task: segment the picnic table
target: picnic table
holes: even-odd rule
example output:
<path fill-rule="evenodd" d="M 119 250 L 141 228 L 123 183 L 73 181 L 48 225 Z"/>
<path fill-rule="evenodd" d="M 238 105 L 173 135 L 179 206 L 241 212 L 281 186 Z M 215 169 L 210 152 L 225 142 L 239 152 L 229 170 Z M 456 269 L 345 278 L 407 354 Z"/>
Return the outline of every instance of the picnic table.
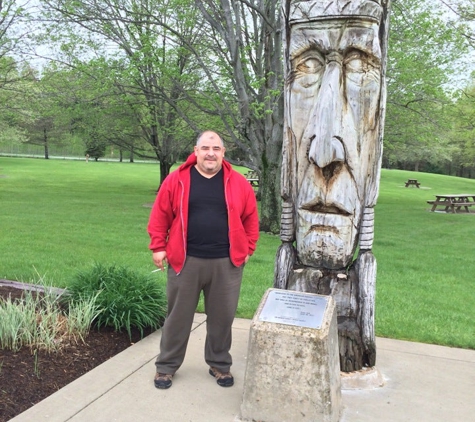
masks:
<path fill-rule="evenodd" d="M 420 186 L 420 182 L 417 181 L 417 179 L 408 179 L 405 183 L 405 187 L 414 186 L 416 186 L 418 189 Z"/>
<path fill-rule="evenodd" d="M 251 185 L 253 187 L 258 187 L 259 185 L 259 179 L 255 171 L 249 171 L 245 176 L 247 180 Z"/>
<path fill-rule="evenodd" d="M 475 205 L 475 194 L 451 194 L 447 195 L 435 195 L 437 200 L 432 200 L 426 201 L 432 205 L 431 212 L 435 212 L 438 206 L 443 207 L 445 212 L 450 212 L 454 213 L 463 211 L 463 208 L 468 214 L 471 210 L 468 208 Z"/>

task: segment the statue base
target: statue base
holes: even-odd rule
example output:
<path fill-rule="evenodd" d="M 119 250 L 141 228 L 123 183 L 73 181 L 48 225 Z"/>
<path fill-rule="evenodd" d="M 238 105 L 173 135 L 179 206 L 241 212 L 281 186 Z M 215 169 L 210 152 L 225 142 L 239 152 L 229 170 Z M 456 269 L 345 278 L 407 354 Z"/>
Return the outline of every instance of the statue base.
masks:
<path fill-rule="evenodd" d="M 241 421 L 280 422 L 284 421 L 303 422 L 338 422 L 341 411 L 341 391 L 338 346 L 338 339 L 335 301 L 329 296 L 273 289 L 268 289 L 251 323 L 241 414 Z"/>
<path fill-rule="evenodd" d="M 341 390 L 369 390 L 379 388 L 384 386 L 385 382 L 383 377 L 379 370 L 375 366 L 370 368 L 364 368 L 358 371 L 351 372 L 347 373 L 345 372 L 341 372 Z"/>

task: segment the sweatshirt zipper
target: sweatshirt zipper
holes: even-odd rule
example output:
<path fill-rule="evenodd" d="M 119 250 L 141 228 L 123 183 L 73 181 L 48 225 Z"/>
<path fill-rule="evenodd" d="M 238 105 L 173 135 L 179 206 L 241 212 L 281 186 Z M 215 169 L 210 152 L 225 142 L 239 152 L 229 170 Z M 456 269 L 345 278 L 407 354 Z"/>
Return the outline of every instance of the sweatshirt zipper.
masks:
<path fill-rule="evenodd" d="M 186 260 L 186 242 L 185 235 L 183 211 L 184 191 L 184 184 L 182 180 L 179 180 L 180 183 L 182 188 L 181 197 L 180 212 L 180 216 L 182 227 L 183 244 L 184 254 L 184 260 L 182 263 L 180 270 L 176 275 L 178 276 L 181 272 L 184 266 L 184 264 Z"/>
<path fill-rule="evenodd" d="M 230 214 L 230 210 L 228 200 L 228 190 L 229 176 L 228 176 L 225 181 L 224 194 L 225 192 L 225 200 L 228 213 L 228 228 L 229 248 L 229 257 L 232 263 L 231 254 L 231 239 L 229 235 L 230 229 L 230 218 L 231 218 Z"/>

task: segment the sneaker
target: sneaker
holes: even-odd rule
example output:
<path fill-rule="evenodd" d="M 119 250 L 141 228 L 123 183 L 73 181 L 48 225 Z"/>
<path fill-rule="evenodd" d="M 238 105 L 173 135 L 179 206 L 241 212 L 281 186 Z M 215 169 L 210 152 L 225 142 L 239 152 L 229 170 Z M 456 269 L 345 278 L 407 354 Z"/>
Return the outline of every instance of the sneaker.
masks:
<path fill-rule="evenodd" d="M 233 386 L 234 382 L 234 378 L 230 372 L 221 372 L 217 369 L 213 367 L 210 367 L 209 372 L 209 374 L 215 377 L 217 381 L 217 384 L 223 387 L 229 387 Z"/>
<path fill-rule="evenodd" d="M 173 375 L 172 374 L 156 373 L 154 380 L 155 387 L 159 389 L 167 389 L 171 387 L 172 383 L 172 379 Z"/>

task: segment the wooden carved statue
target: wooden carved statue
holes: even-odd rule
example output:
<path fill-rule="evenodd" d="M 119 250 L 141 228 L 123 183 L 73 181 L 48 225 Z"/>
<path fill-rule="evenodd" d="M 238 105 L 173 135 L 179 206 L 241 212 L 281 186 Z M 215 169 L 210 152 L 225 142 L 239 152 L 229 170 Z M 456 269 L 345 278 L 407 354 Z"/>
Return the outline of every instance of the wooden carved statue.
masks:
<path fill-rule="evenodd" d="M 381 163 L 385 99 L 385 73 L 389 12 L 389 0 L 284 0 L 285 108 L 282 184 L 283 208 L 281 222 L 281 243 L 276 258 L 274 287 L 334 296 L 337 306 L 341 371 L 349 372 L 375 365 L 376 355 L 374 326 L 374 314 L 376 263 L 372 250 L 374 223 L 374 208 L 378 194 Z"/>

